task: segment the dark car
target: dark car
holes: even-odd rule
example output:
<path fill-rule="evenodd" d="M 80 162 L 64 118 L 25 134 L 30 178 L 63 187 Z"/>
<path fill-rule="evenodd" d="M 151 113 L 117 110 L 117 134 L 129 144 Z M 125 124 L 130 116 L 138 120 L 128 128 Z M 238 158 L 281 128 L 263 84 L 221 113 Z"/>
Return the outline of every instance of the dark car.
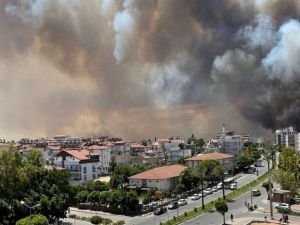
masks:
<path fill-rule="evenodd" d="M 154 215 L 159 215 L 163 214 L 167 212 L 167 209 L 164 207 L 159 207 L 154 210 Z"/>
<path fill-rule="evenodd" d="M 178 202 L 174 202 L 176 201 L 169 203 L 168 205 L 168 209 L 175 209 L 179 207 L 179 206 Z"/>

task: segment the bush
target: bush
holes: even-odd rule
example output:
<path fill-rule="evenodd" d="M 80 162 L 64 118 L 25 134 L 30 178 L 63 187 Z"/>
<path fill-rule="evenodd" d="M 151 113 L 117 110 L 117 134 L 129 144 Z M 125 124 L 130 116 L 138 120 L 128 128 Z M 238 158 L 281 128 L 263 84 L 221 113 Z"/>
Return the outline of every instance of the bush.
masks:
<path fill-rule="evenodd" d="M 103 219 L 102 224 L 107 225 L 114 223 L 111 221 L 113 220 L 108 219 Z"/>
<path fill-rule="evenodd" d="M 116 225 L 124 225 L 125 223 L 125 221 L 123 220 L 119 221 L 118 222 L 117 220 Z"/>
<path fill-rule="evenodd" d="M 187 212 L 184 212 L 184 216 L 187 217 Z"/>
<path fill-rule="evenodd" d="M 47 218 L 45 216 L 38 214 L 34 215 L 29 216 L 17 221 L 16 224 L 17 225 L 47 225 L 49 224 Z"/>
<path fill-rule="evenodd" d="M 250 206 L 249 209 L 251 211 L 255 210 L 254 209 L 253 206 Z"/>
<path fill-rule="evenodd" d="M 256 205 L 254 205 L 254 209 L 257 209 L 259 207 Z"/>
<path fill-rule="evenodd" d="M 86 221 L 87 219 L 87 217 L 81 217 L 81 220 Z"/>
<path fill-rule="evenodd" d="M 194 207 L 194 212 L 197 212 L 198 211 L 197 207 Z"/>
<path fill-rule="evenodd" d="M 176 221 L 176 216 L 173 216 L 173 220 Z"/>
<path fill-rule="evenodd" d="M 93 224 L 99 224 L 104 220 L 99 216 L 92 216 L 90 222 Z"/>
<path fill-rule="evenodd" d="M 76 219 L 77 215 L 76 217 L 76 214 L 71 214 L 70 213 L 69 218 Z"/>

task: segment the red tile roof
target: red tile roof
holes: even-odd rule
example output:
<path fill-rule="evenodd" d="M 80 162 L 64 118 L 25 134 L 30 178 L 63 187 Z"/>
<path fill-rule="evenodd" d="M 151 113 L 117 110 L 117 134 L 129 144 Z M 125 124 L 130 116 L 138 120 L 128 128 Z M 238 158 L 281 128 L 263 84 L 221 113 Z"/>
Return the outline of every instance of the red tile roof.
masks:
<path fill-rule="evenodd" d="M 180 165 L 172 165 L 170 166 L 165 166 L 156 168 L 140 173 L 133 176 L 129 177 L 129 179 L 139 179 L 158 180 L 162 180 L 174 177 L 178 177 L 180 174 L 180 173 L 184 171 L 187 167 Z"/>
<path fill-rule="evenodd" d="M 185 160 L 190 161 L 195 161 L 212 160 L 218 160 L 230 158 L 231 158 L 235 157 L 232 155 L 220 153 L 207 153 L 203 154 L 200 154 L 194 157 L 192 157 Z"/>
<path fill-rule="evenodd" d="M 76 158 L 80 160 L 87 160 L 91 158 L 89 158 L 90 152 L 88 150 L 82 149 L 84 150 L 62 150 L 64 151 Z"/>

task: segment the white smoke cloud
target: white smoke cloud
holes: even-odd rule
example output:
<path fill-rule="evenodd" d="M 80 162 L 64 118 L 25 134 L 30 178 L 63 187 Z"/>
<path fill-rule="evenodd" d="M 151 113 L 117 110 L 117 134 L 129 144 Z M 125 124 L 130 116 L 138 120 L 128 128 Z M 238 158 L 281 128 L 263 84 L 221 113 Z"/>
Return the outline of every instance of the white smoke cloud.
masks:
<path fill-rule="evenodd" d="M 179 103 L 182 99 L 184 89 L 189 80 L 188 76 L 185 76 L 184 72 L 180 68 L 180 63 L 175 60 L 170 63 L 162 66 L 163 67 L 153 66 L 152 68 L 147 82 L 150 86 L 156 103 L 159 107 L 164 108 L 174 104 Z"/>
<path fill-rule="evenodd" d="M 279 78 L 284 81 L 287 81 L 295 77 L 300 75 L 299 70 L 300 72 L 300 44 L 299 40 L 300 32 L 300 25 L 299 21 L 295 20 L 291 20 L 281 26 L 278 32 L 278 40 L 277 44 L 262 61 L 264 67 L 268 72 L 269 76 L 272 78 Z"/>
<path fill-rule="evenodd" d="M 238 37 L 245 39 L 247 42 L 247 47 L 251 49 L 260 48 L 267 51 L 271 49 L 276 43 L 276 28 L 274 24 L 274 22 L 270 16 L 262 15 L 258 15 L 260 16 L 257 16 L 255 21 L 256 25 L 255 27 L 251 26 L 247 26 L 238 32 Z"/>
<path fill-rule="evenodd" d="M 124 10 L 122 11 L 117 13 L 114 19 L 113 26 L 115 33 L 116 31 L 115 40 L 115 46 L 114 53 L 113 53 L 116 60 L 120 63 L 125 59 L 130 49 L 133 47 L 135 38 L 135 29 L 136 23 L 132 14 L 133 14 L 133 10 L 130 8 L 133 1 L 124 1 L 123 6 L 124 6 Z"/>

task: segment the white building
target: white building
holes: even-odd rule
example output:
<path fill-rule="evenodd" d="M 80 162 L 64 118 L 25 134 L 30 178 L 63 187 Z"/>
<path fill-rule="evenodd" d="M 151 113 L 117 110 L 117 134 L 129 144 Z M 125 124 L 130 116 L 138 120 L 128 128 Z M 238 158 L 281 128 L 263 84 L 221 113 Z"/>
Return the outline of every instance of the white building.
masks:
<path fill-rule="evenodd" d="M 182 139 L 178 137 L 177 138 L 161 139 L 158 140 L 158 144 L 159 142 L 163 147 L 163 149 L 167 157 L 167 160 L 170 162 L 176 162 L 182 158 L 191 157 L 192 153 L 191 149 L 186 149 L 185 141 Z"/>
<path fill-rule="evenodd" d="M 76 180 L 82 182 L 83 182 L 95 179 L 98 177 L 97 169 L 99 161 L 99 159 L 93 157 L 88 150 L 62 150 L 54 157 L 53 164 L 57 167 L 63 168 L 70 172 L 72 180 Z"/>
<path fill-rule="evenodd" d="M 100 175 L 106 175 L 109 173 L 109 169 L 111 162 L 111 151 L 112 151 L 111 147 L 105 146 L 91 145 L 93 146 L 88 147 L 88 149 L 91 153 L 91 155 L 97 155 L 99 159 L 99 162 L 97 167 L 99 176 Z"/>
<path fill-rule="evenodd" d="M 295 135 L 296 133 L 293 127 L 286 127 L 288 128 L 279 129 L 275 131 L 275 144 L 278 145 L 284 145 L 286 147 L 294 147 L 295 145 L 296 140 L 295 139 Z"/>
<path fill-rule="evenodd" d="M 177 184 L 179 175 L 186 169 L 186 167 L 181 165 L 173 165 L 169 166 L 165 166 L 152 169 L 135 175 L 128 178 L 129 180 L 129 185 L 134 186 L 142 188 L 153 188 L 158 190 L 161 191 L 167 192 L 173 190 Z"/>
<path fill-rule="evenodd" d="M 245 139 L 245 135 L 236 135 L 234 131 L 226 131 L 225 129 L 225 125 L 223 125 L 222 130 L 222 132 L 217 135 L 214 139 L 211 139 L 204 149 L 208 152 L 220 152 L 228 154 L 237 155 L 241 154 L 243 150 L 244 144 L 243 139 Z M 215 150 L 219 149 L 218 150 L 218 151 Z"/>
<path fill-rule="evenodd" d="M 300 133 L 295 133 L 295 138 L 294 136 L 295 142 L 295 150 L 299 152 L 300 152 Z"/>

